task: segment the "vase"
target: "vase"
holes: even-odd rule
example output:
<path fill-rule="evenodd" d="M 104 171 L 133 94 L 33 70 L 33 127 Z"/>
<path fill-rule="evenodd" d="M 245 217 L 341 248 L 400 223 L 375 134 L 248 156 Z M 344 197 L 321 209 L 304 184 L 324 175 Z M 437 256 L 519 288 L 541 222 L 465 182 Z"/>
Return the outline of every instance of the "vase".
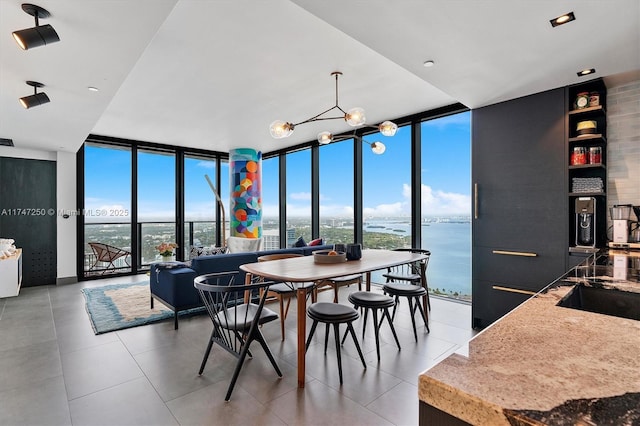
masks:
<path fill-rule="evenodd" d="M 173 261 L 173 256 L 171 255 L 167 256 L 160 256 L 162 257 L 162 261 L 165 262 L 169 262 Z"/>

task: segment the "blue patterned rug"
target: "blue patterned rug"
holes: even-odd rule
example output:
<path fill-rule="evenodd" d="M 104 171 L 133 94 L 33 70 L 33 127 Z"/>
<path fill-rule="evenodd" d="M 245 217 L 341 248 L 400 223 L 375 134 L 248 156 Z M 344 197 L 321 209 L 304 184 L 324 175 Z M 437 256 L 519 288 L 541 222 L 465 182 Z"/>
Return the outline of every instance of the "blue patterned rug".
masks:
<path fill-rule="evenodd" d="M 148 282 L 137 282 L 139 283 L 117 284 L 100 287 L 81 289 L 86 302 L 86 307 L 95 335 L 148 324 L 173 318 L 173 312 L 159 302 L 155 302 L 154 309 L 150 309 L 150 291 Z M 203 308 L 197 308 L 183 313 L 192 314 L 196 312 L 202 312 Z"/>

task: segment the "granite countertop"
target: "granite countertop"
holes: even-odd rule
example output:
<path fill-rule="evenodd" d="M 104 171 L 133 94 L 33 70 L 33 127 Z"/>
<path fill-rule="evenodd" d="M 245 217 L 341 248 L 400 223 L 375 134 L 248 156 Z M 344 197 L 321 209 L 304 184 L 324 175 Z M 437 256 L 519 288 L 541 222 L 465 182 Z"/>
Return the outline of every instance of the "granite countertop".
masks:
<path fill-rule="evenodd" d="M 482 425 L 541 425 L 640 424 L 640 321 L 558 306 L 558 302 L 578 284 L 611 290 L 640 293 L 639 269 L 617 270 L 614 278 L 614 268 L 598 265 L 572 270 L 476 336 L 455 353 L 419 376 L 419 399 L 468 423 Z M 612 259 L 606 255 L 598 258 L 598 264 L 613 265 Z"/>

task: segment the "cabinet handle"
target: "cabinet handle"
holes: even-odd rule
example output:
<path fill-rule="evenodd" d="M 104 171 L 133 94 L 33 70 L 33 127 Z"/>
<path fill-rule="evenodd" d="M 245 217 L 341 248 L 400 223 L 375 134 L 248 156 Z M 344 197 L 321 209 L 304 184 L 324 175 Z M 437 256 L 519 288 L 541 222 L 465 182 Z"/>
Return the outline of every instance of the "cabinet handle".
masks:
<path fill-rule="evenodd" d="M 537 253 L 529 252 L 508 251 L 502 250 L 493 250 L 492 252 L 493 254 L 504 255 L 516 256 L 529 257 L 537 257 L 538 255 Z"/>
<path fill-rule="evenodd" d="M 509 292 L 514 293 L 530 295 L 534 295 L 538 293 L 535 292 L 526 290 L 522 290 L 513 288 L 500 286 L 494 286 L 496 285 L 492 286 L 492 289 L 496 290 Z"/>
<path fill-rule="evenodd" d="M 478 184 L 476 183 L 474 183 L 474 219 L 478 219 L 479 215 L 478 193 Z"/>

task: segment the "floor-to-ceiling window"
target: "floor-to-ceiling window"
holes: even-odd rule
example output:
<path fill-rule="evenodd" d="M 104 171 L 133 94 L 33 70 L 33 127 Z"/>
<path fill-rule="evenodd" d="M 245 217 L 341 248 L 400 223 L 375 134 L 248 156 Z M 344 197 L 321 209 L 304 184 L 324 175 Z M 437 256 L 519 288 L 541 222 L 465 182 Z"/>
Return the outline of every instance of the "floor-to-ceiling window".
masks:
<path fill-rule="evenodd" d="M 382 136 L 379 132 L 364 136 L 363 151 L 363 246 L 366 249 L 389 249 L 407 247 L 411 247 L 411 205 L 412 201 L 411 192 L 411 133 L 410 126 L 404 126 L 399 128 L 395 136 L 391 138 Z M 377 141 L 381 142 L 387 147 L 382 155 L 374 153 L 369 144 Z"/>
<path fill-rule="evenodd" d="M 281 247 L 279 229 L 280 225 L 279 210 L 280 203 L 279 190 L 280 186 L 279 181 L 279 167 L 280 163 L 278 155 L 262 161 L 262 194 L 261 198 L 262 202 L 263 218 L 263 241 L 262 248 L 265 250 L 277 249 Z"/>
<path fill-rule="evenodd" d="M 86 277 L 102 275 L 107 272 L 120 272 L 125 273 L 131 271 L 131 255 L 119 257 L 111 263 L 98 261 L 97 252 L 92 249 L 89 244 L 94 242 L 108 245 L 132 254 L 131 193 L 132 171 L 132 150 L 127 147 L 106 146 L 88 143 L 84 146 L 84 210 L 80 213 L 80 218 L 84 219 L 82 257 L 82 276 Z"/>
<path fill-rule="evenodd" d="M 350 139 L 320 146 L 319 151 L 319 218 L 320 236 L 329 244 L 354 242 L 354 139 Z"/>
<path fill-rule="evenodd" d="M 470 173 L 471 169 L 470 156 L 470 112 L 465 112 L 425 121 L 421 123 L 421 201 L 422 248 L 432 251 L 428 267 L 428 281 L 432 293 L 467 300 L 471 298 L 471 220 Z"/>
<path fill-rule="evenodd" d="M 189 260 L 192 248 L 201 249 L 211 248 L 217 246 L 216 235 L 216 223 L 217 201 L 216 196 L 207 182 L 207 176 L 219 196 L 219 190 L 216 186 L 216 159 L 202 156 L 185 155 L 184 162 L 184 235 L 182 246 L 185 259 Z M 193 254 L 200 253 L 196 249 Z"/>
<path fill-rule="evenodd" d="M 287 241 L 286 246 L 290 246 L 297 238 L 302 237 L 307 243 L 312 239 L 311 216 L 311 175 L 312 171 L 311 162 L 311 149 L 306 149 L 286 154 L 286 186 L 287 190 L 286 207 L 286 216 L 287 237 L 292 236 L 293 241 Z"/>
<path fill-rule="evenodd" d="M 176 176 L 175 153 L 147 150 L 139 150 L 137 160 L 137 201 L 139 249 L 140 260 L 139 264 L 140 268 L 148 267 L 149 263 L 162 259 L 157 248 L 162 243 L 176 243 L 176 190 L 175 186 Z"/>

